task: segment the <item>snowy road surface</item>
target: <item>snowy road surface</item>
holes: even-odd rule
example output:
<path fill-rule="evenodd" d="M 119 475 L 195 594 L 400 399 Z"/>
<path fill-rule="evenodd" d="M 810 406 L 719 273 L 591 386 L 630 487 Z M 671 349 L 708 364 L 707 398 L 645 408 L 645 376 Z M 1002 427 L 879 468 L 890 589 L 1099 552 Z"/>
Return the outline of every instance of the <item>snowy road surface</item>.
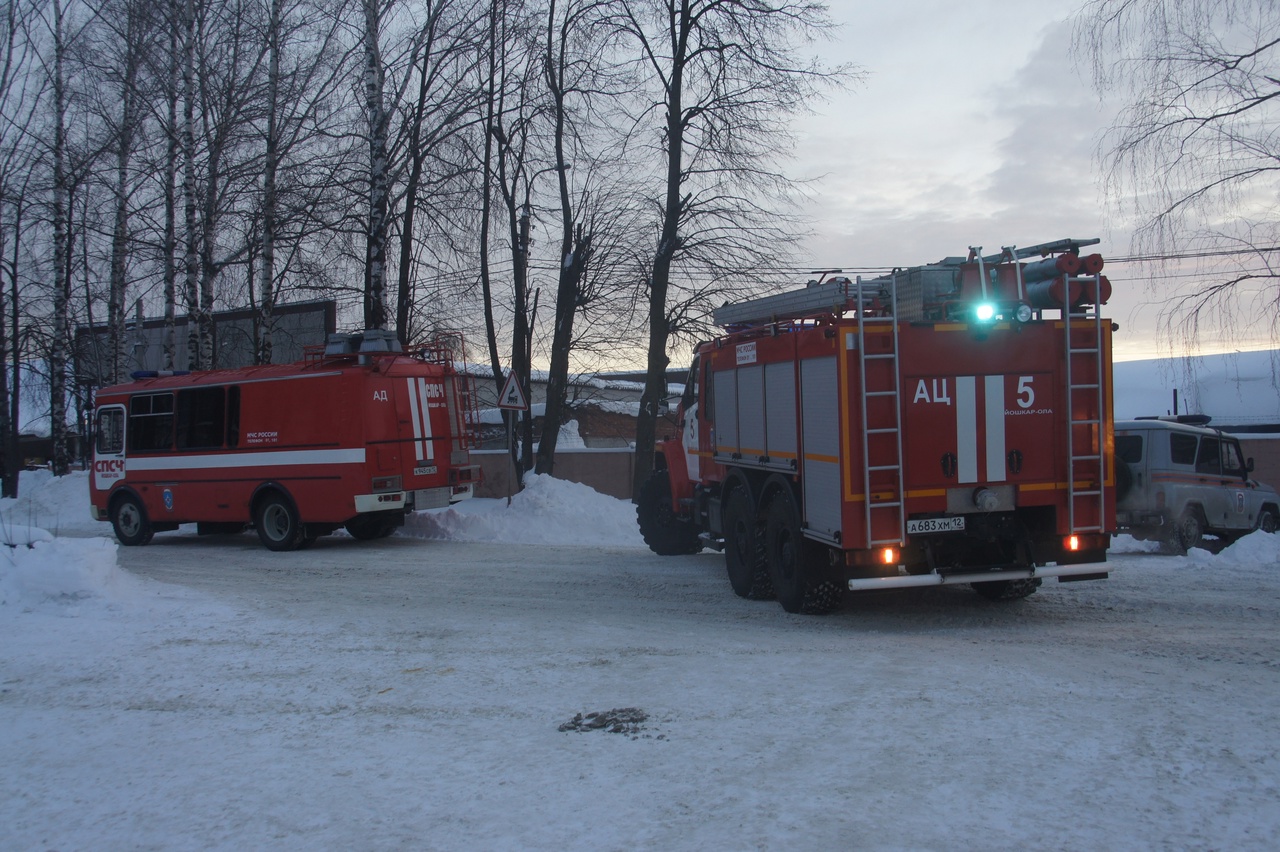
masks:
<path fill-rule="evenodd" d="M 864 594 L 828 618 L 787 615 L 778 605 L 734 598 L 717 554 L 660 559 L 641 547 L 434 541 L 402 536 L 368 544 L 333 536 L 297 554 L 269 554 L 252 535 L 218 539 L 166 533 L 146 548 L 126 548 L 85 559 L 85 591 L 39 594 L 30 573 L 11 567 L 0 613 L 0 847 L 7 849 L 383 848 L 444 849 L 1273 849 L 1280 846 L 1280 567 L 1270 540 L 1246 558 L 1119 555 L 1110 581 L 1046 585 L 1027 601 L 994 605 L 962 587 Z M 648 716 L 636 733 L 558 731 L 574 714 L 636 707 Z M 593 518 L 576 507 L 559 528 L 565 540 Z"/>

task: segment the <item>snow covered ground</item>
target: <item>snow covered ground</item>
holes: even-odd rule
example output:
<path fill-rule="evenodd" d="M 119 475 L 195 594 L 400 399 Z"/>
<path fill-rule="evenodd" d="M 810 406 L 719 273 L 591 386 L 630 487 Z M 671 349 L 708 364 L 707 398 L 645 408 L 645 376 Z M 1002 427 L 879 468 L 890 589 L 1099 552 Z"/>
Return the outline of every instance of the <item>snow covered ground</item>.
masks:
<path fill-rule="evenodd" d="M 252 535 L 199 538 L 187 530 L 159 535 L 147 548 L 117 548 L 107 526 L 88 520 L 85 478 L 23 479 L 21 500 L 0 503 L 0 583 L 0 849 L 412 848 L 437 849 L 1273 849 L 1280 846 L 1280 547 L 1277 538 L 1255 533 L 1217 555 L 1159 556 L 1120 538 L 1109 581 L 1046 585 L 1027 601 L 994 605 L 959 587 L 858 596 L 831 618 L 807 618 L 731 595 L 719 554 L 660 559 L 641 545 L 628 504 L 541 476 L 512 501 L 479 501 L 416 517 L 400 535 L 369 544 L 334 535 L 297 554 L 269 554 Z M 619 732 L 589 726 L 586 714 L 615 710 Z"/>

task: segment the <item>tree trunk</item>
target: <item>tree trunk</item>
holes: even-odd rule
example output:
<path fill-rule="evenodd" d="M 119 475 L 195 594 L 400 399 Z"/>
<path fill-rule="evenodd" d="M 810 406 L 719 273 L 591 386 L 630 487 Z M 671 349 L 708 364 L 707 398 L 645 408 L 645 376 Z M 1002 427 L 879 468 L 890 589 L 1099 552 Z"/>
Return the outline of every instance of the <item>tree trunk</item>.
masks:
<path fill-rule="evenodd" d="M 499 72 L 497 66 L 497 30 L 498 0 L 494 0 L 490 7 L 488 23 L 488 73 L 485 81 L 484 124 L 484 139 L 482 159 L 479 251 L 480 279 L 486 341 L 495 390 L 500 393 L 505 382 L 498 350 L 496 322 L 493 306 L 491 273 L 489 261 L 489 233 L 492 217 L 492 199 L 495 111 L 497 99 L 496 91 Z M 504 419 L 512 415 L 506 411 Z"/>
<path fill-rule="evenodd" d="M 407 345 L 415 332 L 411 327 L 411 312 L 413 300 L 412 279 L 414 226 L 418 197 L 426 154 L 422 149 L 421 134 L 429 85 L 427 67 L 428 57 L 424 54 L 418 96 L 411 115 L 410 142 L 408 150 L 410 168 L 405 188 L 404 213 L 400 235 L 400 249 L 397 290 L 396 329 L 401 343 Z"/>
<path fill-rule="evenodd" d="M 15 345 L 12 359 L 9 355 L 11 342 L 8 331 L 6 302 L 0 289 L 0 497 L 15 498 L 17 494 L 17 453 L 16 428 L 10 417 L 10 398 L 11 394 L 8 372 L 3 365 L 10 360 L 16 366 L 18 361 Z M 16 243 L 20 242 L 21 204 L 19 200 L 15 205 L 15 220 L 13 234 L 14 246 L 14 265 L 11 269 L 13 284 L 16 289 L 17 268 L 16 264 L 19 254 Z M 6 240 L 7 230 L 0 220 L 0 258 L 7 249 Z M 4 212 L 0 206 L 0 216 Z"/>
<path fill-rule="evenodd" d="M 135 126 L 134 108 L 138 58 L 136 52 L 136 5 L 131 1 L 127 6 L 126 37 L 123 79 L 121 85 L 121 121 L 117 139 L 114 211 L 108 304 L 108 323 L 112 358 L 107 383 L 120 383 L 129 372 L 130 347 L 127 335 L 127 274 L 129 241 L 128 203 L 129 199 L 129 169 L 134 146 Z"/>
<path fill-rule="evenodd" d="M 275 300 L 274 283 L 274 257 L 276 222 L 276 183 L 279 153 L 277 118 L 280 81 L 280 52 L 281 0 L 272 0 L 268 35 L 269 45 L 269 62 L 267 96 L 267 126 L 263 183 L 261 261 L 259 273 L 257 337 L 254 360 L 255 364 L 269 364 L 272 360 L 272 314 Z"/>
<path fill-rule="evenodd" d="M 667 346 L 670 334 L 667 313 L 667 298 L 672 260 L 680 241 L 679 228 L 682 210 L 683 144 L 683 63 L 675 60 L 667 92 L 666 137 L 667 143 L 667 172 L 662 224 L 659 243 L 655 252 L 649 284 L 648 337 L 645 386 L 641 399 L 636 431 L 633 500 L 638 501 L 641 487 L 653 471 L 655 454 L 656 424 L 661 403 L 666 394 Z M 687 32 L 687 21 L 680 25 L 680 32 Z"/>
<path fill-rule="evenodd" d="M 66 172 L 65 129 L 66 98 L 64 73 L 63 11 L 62 0 L 53 0 L 54 29 L 54 69 L 53 92 L 54 105 L 53 180 L 53 258 L 52 262 L 53 296 L 52 336 L 49 349 L 51 438 L 53 443 L 52 471 L 57 476 L 68 472 L 66 414 L 66 377 L 69 295 L 69 237 L 67 220 L 69 216 L 68 185 Z"/>
<path fill-rule="evenodd" d="M 384 104 L 384 74 L 380 49 L 380 0 L 363 0 L 365 20 L 364 34 L 364 79 L 367 119 L 370 147 L 369 174 L 369 202 L 367 228 L 364 300 L 364 320 L 366 328 L 381 329 L 386 325 L 384 295 L 389 203 L 389 165 L 387 147 L 387 117 Z"/>
<path fill-rule="evenodd" d="M 167 77 L 168 123 L 166 129 L 166 158 L 163 191 L 164 196 L 163 268 L 164 312 L 162 370 L 174 370 L 177 362 L 176 335 L 177 276 L 176 254 L 177 250 L 176 222 L 177 216 L 177 173 L 179 157 L 177 109 L 178 101 L 178 40 L 176 28 L 170 28 Z"/>
<path fill-rule="evenodd" d="M 188 320 L 188 339 L 187 368 L 194 370 L 204 369 L 207 365 L 202 361 L 199 324 L 199 260 L 196 201 L 197 193 L 195 165 L 194 109 L 195 93 L 194 73 L 195 53 L 195 17 L 193 0 L 184 0 L 184 37 L 182 70 L 183 88 L 182 155 L 184 173 L 183 194 L 185 229 L 185 257 L 184 262 L 185 292 Z"/>

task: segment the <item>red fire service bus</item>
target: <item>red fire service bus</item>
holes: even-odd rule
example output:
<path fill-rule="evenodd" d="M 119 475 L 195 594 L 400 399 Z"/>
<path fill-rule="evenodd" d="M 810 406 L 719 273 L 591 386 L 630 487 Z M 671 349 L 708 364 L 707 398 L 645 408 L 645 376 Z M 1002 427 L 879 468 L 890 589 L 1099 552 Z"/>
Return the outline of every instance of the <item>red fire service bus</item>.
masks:
<path fill-rule="evenodd" d="M 360 540 L 390 535 L 410 510 L 439 507 L 471 496 L 480 471 L 472 462 L 474 403 L 469 377 L 456 370 L 448 339 L 404 350 L 391 332 L 370 331 L 330 336 L 327 346 L 310 349 L 299 363 L 188 373 L 137 373 L 133 381 L 96 392 L 94 449 L 90 493 L 94 518 L 110 522 L 123 545 L 146 545 L 156 532 L 195 522 L 199 533 L 235 532 L 254 525 L 263 544 L 271 550 L 291 551 L 341 527 Z"/>

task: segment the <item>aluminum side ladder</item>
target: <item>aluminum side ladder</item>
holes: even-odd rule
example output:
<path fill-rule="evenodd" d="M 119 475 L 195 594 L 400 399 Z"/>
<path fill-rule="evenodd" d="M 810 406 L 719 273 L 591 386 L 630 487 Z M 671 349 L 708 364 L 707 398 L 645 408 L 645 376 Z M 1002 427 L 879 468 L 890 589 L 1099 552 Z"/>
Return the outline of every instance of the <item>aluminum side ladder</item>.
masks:
<path fill-rule="evenodd" d="M 905 499 L 901 426 L 900 369 L 899 352 L 900 348 L 896 298 L 896 275 L 890 286 L 889 322 L 892 329 L 890 351 L 872 353 L 867 350 L 865 307 L 868 303 L 864 293 L 862 279 L 859 275 L 856 282 L 860 387 L 861 443 L 864 463 L 863 482 L 864 513 L 867 550 L 882 545 L 901 545 L 905 540 Z M 873 473 L 889 472 L 896 481 L 896 493 L 888 500 L 876 500 L 871 481 Z M 894 459 L 879 459 L 873 465 L 870 453 L 871 436 L 890 436 L 895 455 Z M 895 538 L 877 538 L 873 537 L 873 513 L 891 513 L 894 519 Z M 870 423 L 869 400 L 879 398 L 888 399 L 892 411 L 887 420 L 874 424 Z M 887 385 L 868 386 L 868 362 L 882 362 L 892 378 Z"/>
<path fill-rule="evenodd" d="M 1105 392 L 1103 340 L 1101 312 L 1096 297 L 1100 292 L 1100 275 L 1073 278 L 1093 291 L 1095 303 L 1074 314 L 1066 307 L 1062 312 L 1064 331 L 1067 418 L 1068 502 L 1069 527 L 1072 532 L 1105 532 L 1105 460 L 1103 452 L 1106 396 Z M 1095 505 L 1097 522 L 1082 526 L 1077 524 L 1077 509 L 1090 504 Z M 1079 429 L 1092 435 L 1087 445 L 1076 436 Z M 1085 416 L 1077 417 L 1077 411 L 1083 411 Z M 1080 488 L 1081 482 L 1092 483 Z"/>

